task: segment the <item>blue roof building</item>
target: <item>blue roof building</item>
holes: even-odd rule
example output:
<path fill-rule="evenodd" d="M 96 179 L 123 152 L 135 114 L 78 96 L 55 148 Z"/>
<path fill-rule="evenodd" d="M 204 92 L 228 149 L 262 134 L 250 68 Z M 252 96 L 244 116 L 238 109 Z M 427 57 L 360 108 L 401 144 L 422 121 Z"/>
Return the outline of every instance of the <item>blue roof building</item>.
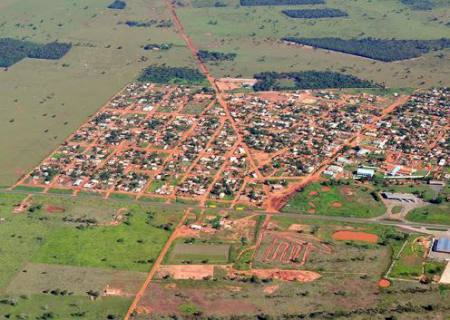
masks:
<path fill-rule="evenodd" d="M 435 241 L 433 245 L 433 251 L 437 252 L 450 253 L 450 239 L 445 237 L 442 237 L 436 240 Z"/>

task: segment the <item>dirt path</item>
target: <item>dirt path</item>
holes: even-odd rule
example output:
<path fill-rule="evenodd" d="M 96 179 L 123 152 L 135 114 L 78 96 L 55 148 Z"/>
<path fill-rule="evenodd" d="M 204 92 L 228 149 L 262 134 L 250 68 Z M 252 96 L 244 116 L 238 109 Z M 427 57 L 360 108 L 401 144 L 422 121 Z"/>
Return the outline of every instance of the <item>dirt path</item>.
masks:
<path fill-rule="evenodd" d="M 152 280 L 159 268 L 172 243 L 177 237 L 179 228 L 183 225 L 189 214 L 190 214 L 191 208 L 188 208 L 183 215 L 183 216 L 167 241 L 153 265 L 145 281 L 140 289 L 137 293 L 131 305 L 130 306 L 124 319 L 129 320 L 132 316 L 133 312 L 135 311 L 137 306 Z"/>

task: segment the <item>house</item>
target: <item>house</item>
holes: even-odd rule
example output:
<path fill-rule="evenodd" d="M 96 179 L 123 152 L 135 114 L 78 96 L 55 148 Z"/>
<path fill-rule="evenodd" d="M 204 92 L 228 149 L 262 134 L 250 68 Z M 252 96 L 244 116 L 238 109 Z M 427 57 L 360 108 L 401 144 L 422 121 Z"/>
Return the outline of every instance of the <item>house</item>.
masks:
<path fill-rule="evenodd" d="M 403 202 L 416 202 L 418 198 L 414 195 L 413 194 L 401 193 L 382 192 L 381 194 L 383 197 L 384 198 L 388 200 L 393 200 Z"/>
<path fill-rule="evenodd" d="M 362 168 L 358 168 L 357 171 L 356 176 L 359 178 L 366 178 L 370 179 L 373 178 L 374 174 L 375 174 L 375 170 L 373 169 Z"/>

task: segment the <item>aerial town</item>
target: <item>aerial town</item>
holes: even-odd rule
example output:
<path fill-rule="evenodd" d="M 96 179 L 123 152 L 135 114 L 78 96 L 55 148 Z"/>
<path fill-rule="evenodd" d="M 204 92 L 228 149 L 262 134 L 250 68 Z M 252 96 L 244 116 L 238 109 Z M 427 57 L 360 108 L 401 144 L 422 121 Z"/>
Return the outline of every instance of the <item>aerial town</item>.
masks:
<path fill-rule="evenodd" d="M 377 172 L 391 179 L 425 177 L 432 173 L 435 178 L 449 178 L 443 168 L 450 162 L 449 110 L 448 105 L 450 89 L 443 89 L 418 92 L 409 98 L 397 94 L 385 97 L 368 94 L 352 94 L 330 90 L 275 93 L 226 94 L 225 99 L 229 107 L 228 115 L 212 93 L 199 87 L 178 86 L 132 83 L 110 101 L 59 148 L 18 183 L 22 185 L 69 189 L 75 194 L 81 191 L 98 192 L 107 198 L 112 193 L 121 193 L 139 197 L 161 197 L 168 200 L 180 198 L 198 201 L 202 206 L 217 202 L 230 207 L 241 205 L 270 209 L 274 198 L 290 192 L 308 176 L 318 172 L 333 178 L 352 175 L 356 178 L 371 177 Z M 356 168 L 355 172 L 347 172 L 346 164 Z"/>

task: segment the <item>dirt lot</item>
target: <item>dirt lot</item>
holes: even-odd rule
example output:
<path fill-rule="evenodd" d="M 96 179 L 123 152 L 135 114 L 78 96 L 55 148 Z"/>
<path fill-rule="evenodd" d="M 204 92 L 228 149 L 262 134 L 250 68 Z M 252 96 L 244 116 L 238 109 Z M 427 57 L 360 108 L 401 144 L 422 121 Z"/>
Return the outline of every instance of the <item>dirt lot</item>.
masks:
<path fill-rule="evenodd" d="M 379 240 L 377 235 L 364 232 L 352 231 L 347 231 L 341 230 L 343 231 L 338 231 L 334 233 L 333 234 L 333 239 L 337 240 L 356 241 L 361 241 L 366 242 L 375 243 Z"/>
<path fill-rule="evenodd" d="M 163 278 L 167 276 L 176 280 L 185 280 L 189 279 L 196 280 L 202 280 L 209 277 L 212 277 L 214 273 L 214 265 L 164 265 L 160 267 L 160 268 L 156 277 Z"/>

